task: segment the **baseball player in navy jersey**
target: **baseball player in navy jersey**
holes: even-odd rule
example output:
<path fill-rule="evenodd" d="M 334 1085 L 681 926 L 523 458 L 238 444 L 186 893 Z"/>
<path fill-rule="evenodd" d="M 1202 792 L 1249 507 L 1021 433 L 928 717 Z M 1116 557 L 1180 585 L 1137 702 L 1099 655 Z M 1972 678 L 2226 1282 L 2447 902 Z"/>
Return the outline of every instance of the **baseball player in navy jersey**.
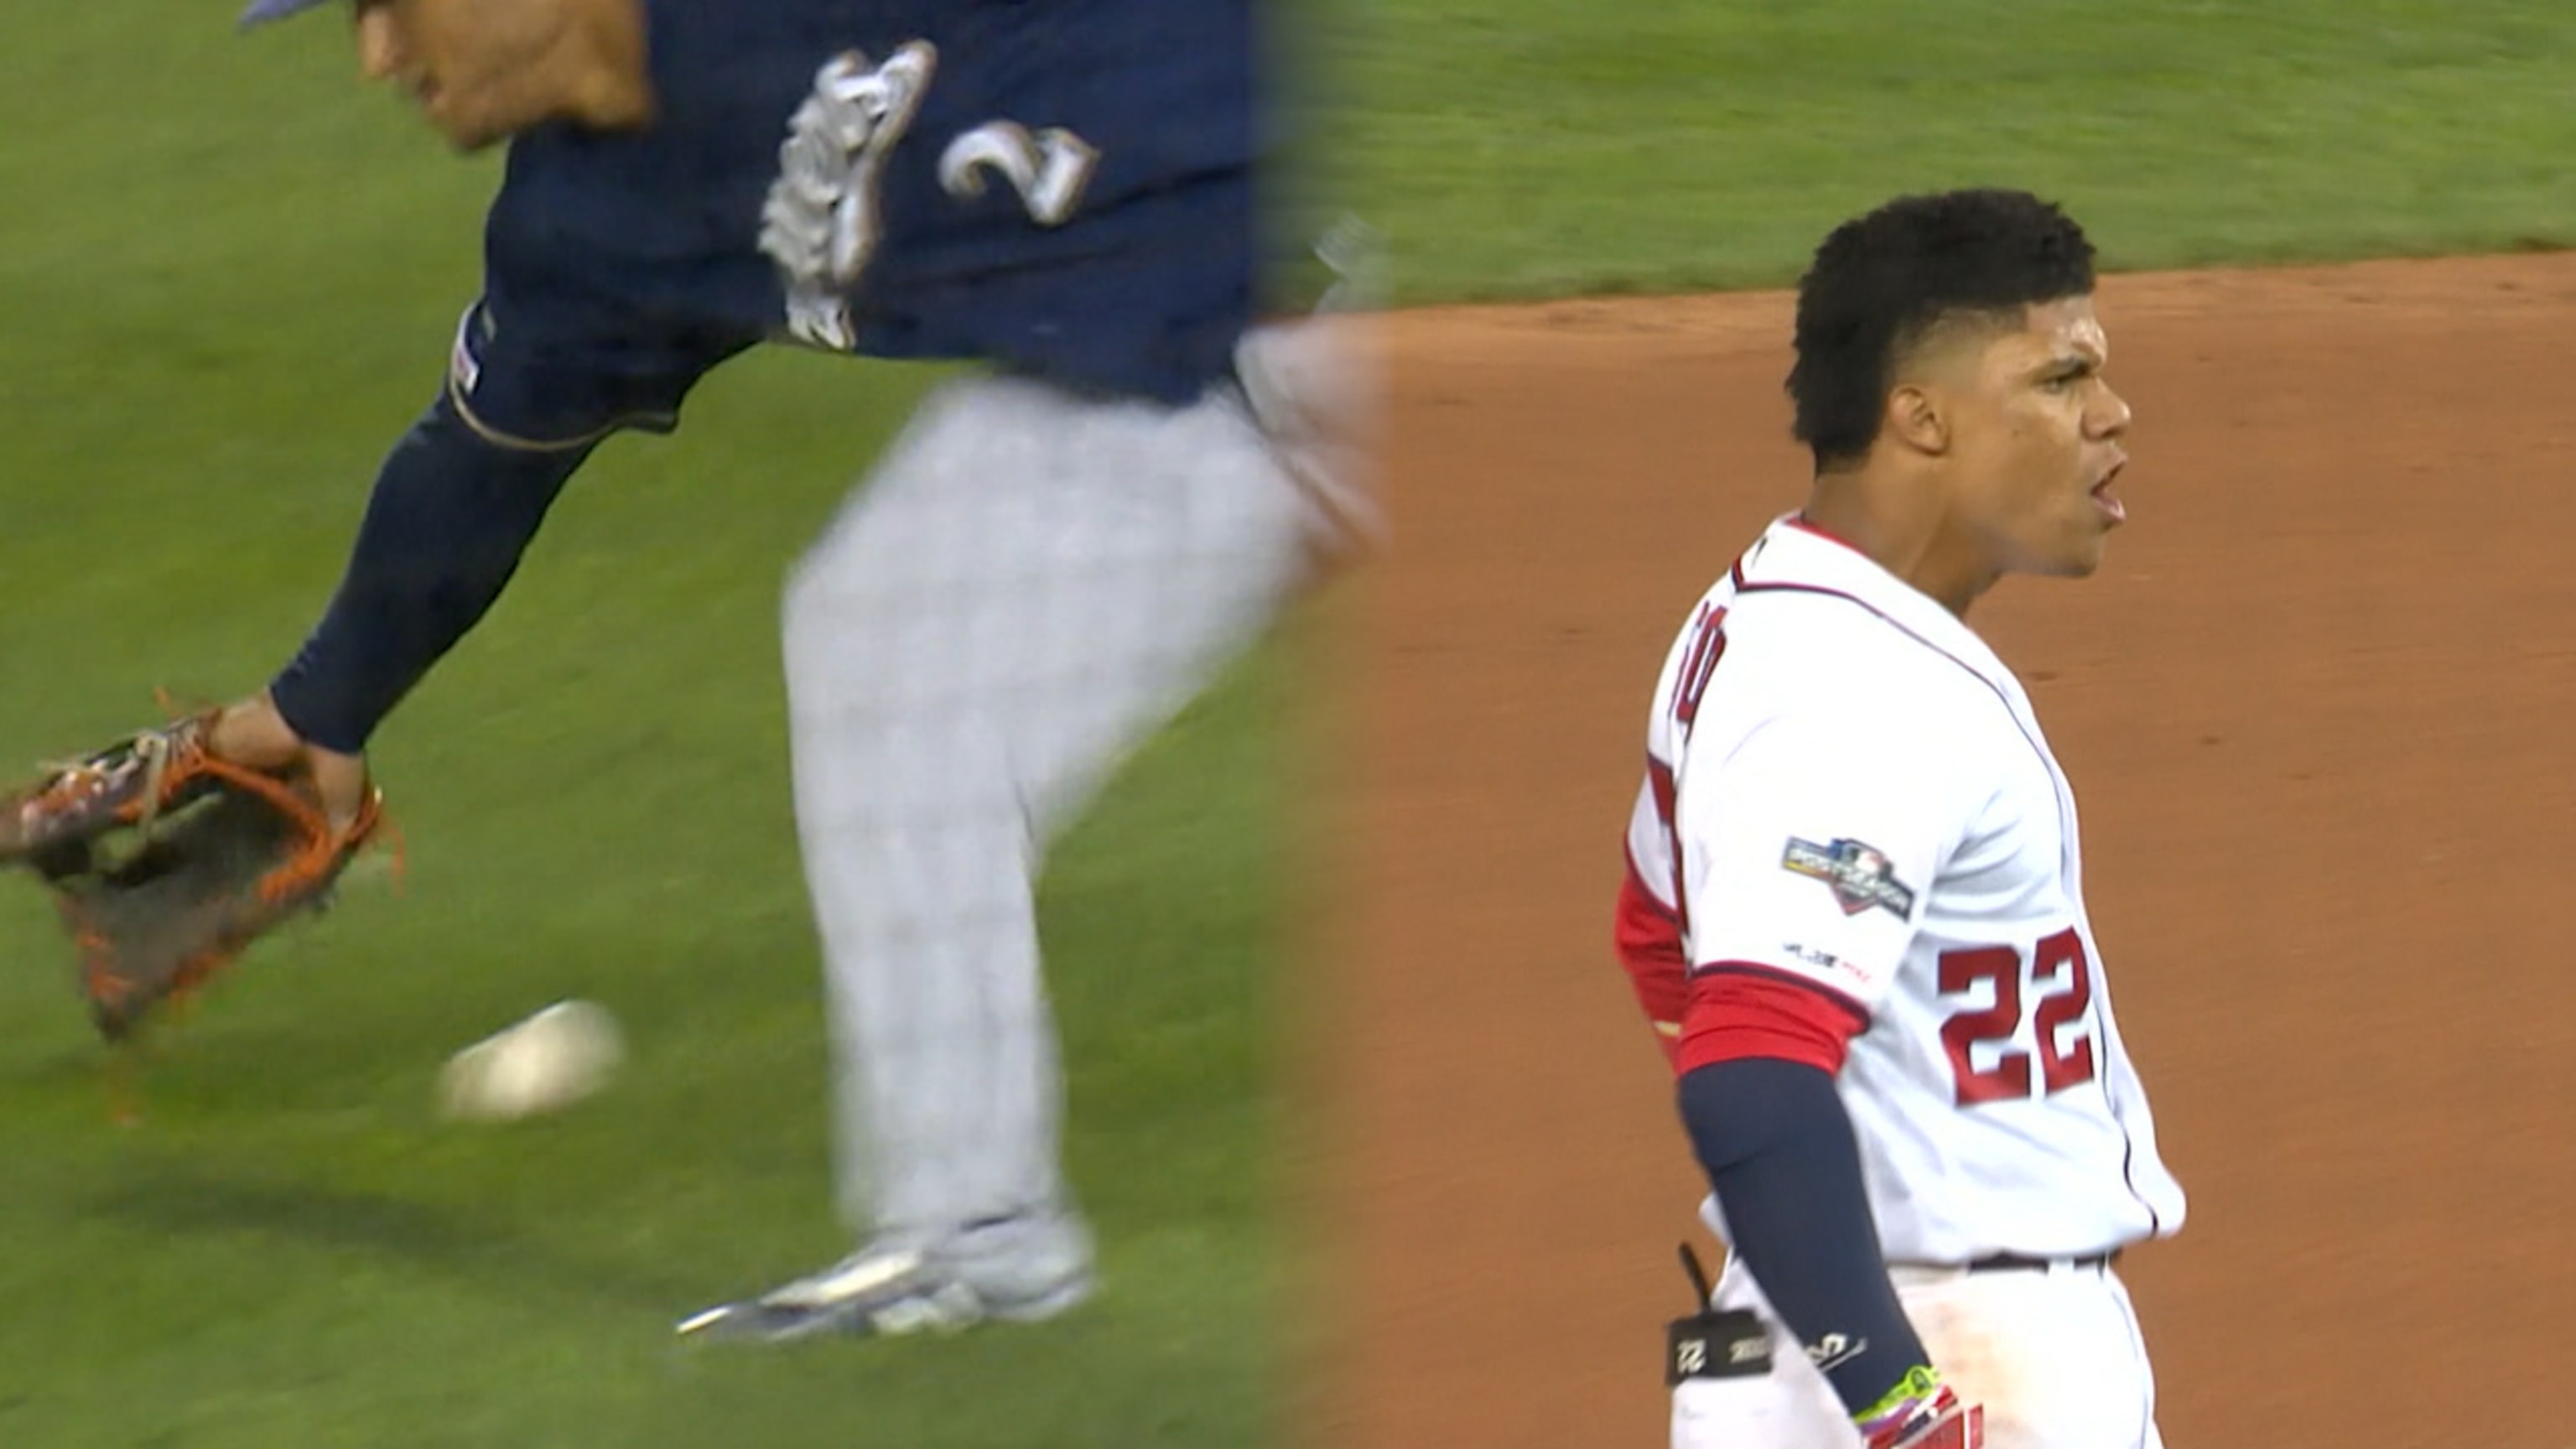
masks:
<path fill-rule="evenodd" d="M 499 596 L 559 491 L 607 436 L 671 430 L 694 383 L 727 358 L 771 340 L 848 354 L 988 363 L 936 389 L 792 575 L 783 620 L 798 827 L 828 968 L 841 1179 L 859 1251 L 815 1275 L 688 1318 L 684 1333 L 768 1340 L 1046 1318 L 1093 1290 L 1093 1243 L 1059 1168 L 1060 1079 L 1032 904 L 1043 853 L 1126 750 L 1156 728 L 1307 583 L 1351 518 L 1348 409 L 1362 400 L 1324 330 L 1257 321 L 1268 115 L 1250 0 L 356 0 L 355 39 L 366 75 L 397 87 L 459 148 L 508 144 L 507 173 L 487 218 L 483 288 L 462 314 L 443 388 L 385 461 L 341 584 L 310 638 L 263 691 L 217 714 L 201 733 L 214 757 L 310 780 L 353 839 L 376 819 L 365 753 L 379 725 Z M 275 21 L 326 0 L 258 0 L 245 22 Z"/>
<path fill-rule="evenodd" d="M 1972 191 L 1902 198 L 1833 231 L 1800 285 L 1789 395 L 1817 471 L 1806 505 L 1762 533 L 1692 611 L 1661 672 L 1649 721 L 1647 770 L 1629 826 L 1618 950 L 1678 1072 L 1680 1114 L 1713 1190 L 1704 1213 L 1731 1256 L 1703 1311 L 1674 1325 L 1670 1361 L 1675 1449 L 2155 1449 L 2149 1362 L 2113 1260 L 2123 1246 L 2180 1228 L 2184 1198 L 2159 1159 L 2152 1116 L 2113 1017 L 2107 972 L 2084 905 L 2075 803 L 2020 682 L 1965 622 L 1971 604 L 2007 573 L 2089 576 L 2126 511 L 2116 489 L 2131 412 L 2106 379 L 2110 343 L 2093 307 L 2092 248 L 2074 221 L 2026 193 Z"/>

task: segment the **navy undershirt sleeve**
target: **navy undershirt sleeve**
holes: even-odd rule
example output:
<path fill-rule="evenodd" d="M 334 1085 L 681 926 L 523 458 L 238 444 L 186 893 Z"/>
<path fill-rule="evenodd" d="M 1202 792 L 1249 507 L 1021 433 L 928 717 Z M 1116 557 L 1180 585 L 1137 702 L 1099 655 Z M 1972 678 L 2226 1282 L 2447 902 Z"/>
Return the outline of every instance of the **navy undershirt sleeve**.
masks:
<path fill-rule="evenodd" d="M 550 450 L 506 446 L 479 435 L 444 396 L 393 449 L 382 467 L 342 582 L 318 626 L 270 687 L 281 716 L 307 742 L 346 754 L 362 751 L 376 727 L 497 600 L 561 489 L 593 451 L 595 443 Z"/>
<path fill-rule="evenodd" d="M 1752 1057 L 1694 1068 L 1680 1079 L 1678 1103 L 1691 1140 L 1723 1211 L 1731 1250 L 1743 1260 L 1779 1315 L 1822 1366 L 1839 1398 L 1853 1414 L 1873 1407 L 1927 1356 L 1890 1283 L 1865 1190 L 1853 1128 L 1829 1073 L 1808 1064 Z M 1832 1335 L 1842 1339 L 1841 1360 L 1818 1348 Z"/>

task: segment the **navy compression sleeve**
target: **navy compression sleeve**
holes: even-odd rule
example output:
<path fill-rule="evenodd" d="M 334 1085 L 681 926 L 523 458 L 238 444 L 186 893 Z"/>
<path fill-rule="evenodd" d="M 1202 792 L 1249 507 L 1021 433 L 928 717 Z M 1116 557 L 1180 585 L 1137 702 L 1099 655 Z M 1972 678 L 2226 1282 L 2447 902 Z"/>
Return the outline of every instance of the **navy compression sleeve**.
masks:
<path fill-rule="evenodd" d="M 382 468 L 344 576 L 320 624 L 270 687 L 278 709 L 290 727 L 311 744 L 346 753 L 360 752 L 379 723 L 496 601 L 563 486 L 591 453 L 593 444 L 546 451 L 500 445 L 476 433 L 443 397 L 394 448 Z"/>
<path fill-rule="evenodd" d="M 1871 1408 L 1928 1357 L 1891 1287 L 1865 1191 L 1852 1125 L 1829 1073 L 1809 1064 L 1766 1058 L 1740 1058 L 1694 1068 L 1680 1078 L 1679 1105 L 1695 1150 L 1723 1209 L 1731 1250 L 1742 1258 L 1780 1316 L 1818 1361 L 1842 1402 L 1856 1415 Z M 1831 1335 L 1844 1340 L 1840 1355 L 1819 1349 Z"/>

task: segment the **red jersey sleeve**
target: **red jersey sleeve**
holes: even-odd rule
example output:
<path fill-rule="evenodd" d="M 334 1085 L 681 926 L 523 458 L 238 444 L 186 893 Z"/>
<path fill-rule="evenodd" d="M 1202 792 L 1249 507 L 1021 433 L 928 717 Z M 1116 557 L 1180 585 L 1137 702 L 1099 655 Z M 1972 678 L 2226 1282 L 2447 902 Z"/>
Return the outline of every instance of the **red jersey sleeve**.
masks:
<path fill-rule="evenodd" d="M 1868 1015 L 1858 1004 L 1814 982 L 1751 963 L 1721 962 L 1700 968 L 1689 977 L 1679 1036 L 1671 1053 L 1677 1073 L 1731 1060 L 1765 1058 L 1811 1065 L 1832 1074 L 1840 1072 L 1852 1039 L 1867 1027 Z"/>
<path fill-rule="evenodd" d="M 1685 1012 L 1691 993 L 1679 922 L 1673 911 L 1656 898 L 1645 885 L 1631 862 L 1618 895 L 1614 936 L 1617 954 L 1631 981 L 1632 987 L 1668 1059 L 1675 1060 L 1684 1031 Z"/>

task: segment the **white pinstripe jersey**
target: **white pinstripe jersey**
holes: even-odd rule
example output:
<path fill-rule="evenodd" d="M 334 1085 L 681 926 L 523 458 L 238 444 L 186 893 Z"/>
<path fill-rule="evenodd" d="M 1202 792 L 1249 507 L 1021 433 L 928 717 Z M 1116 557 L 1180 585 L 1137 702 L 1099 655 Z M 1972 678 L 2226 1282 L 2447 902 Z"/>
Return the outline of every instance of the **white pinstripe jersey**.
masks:
<path fill-rule="evenodd" d="M 1864 1021 L 1837 1081 L 1859 1141 L 1870 1199 L 1890 1261 L 1948 1263 L 2004 1252 L 2043 1256 L 2093 1253 L 2180 1227 L 2184 1196 L 2160 1159 L 2146 1096 L 2121 1041 L 2084 905 L 2075 803 L 2018 680 L 1961 620 L 1852 549 L 1784 518 L 1702 600 L 1665 662 L 1652 710 L 1648 773 L 1628 830 L 1629 859 L 1646 891 L 1673 913 L 1692 973 L 1740 969 L 1821 987 Z"/>

